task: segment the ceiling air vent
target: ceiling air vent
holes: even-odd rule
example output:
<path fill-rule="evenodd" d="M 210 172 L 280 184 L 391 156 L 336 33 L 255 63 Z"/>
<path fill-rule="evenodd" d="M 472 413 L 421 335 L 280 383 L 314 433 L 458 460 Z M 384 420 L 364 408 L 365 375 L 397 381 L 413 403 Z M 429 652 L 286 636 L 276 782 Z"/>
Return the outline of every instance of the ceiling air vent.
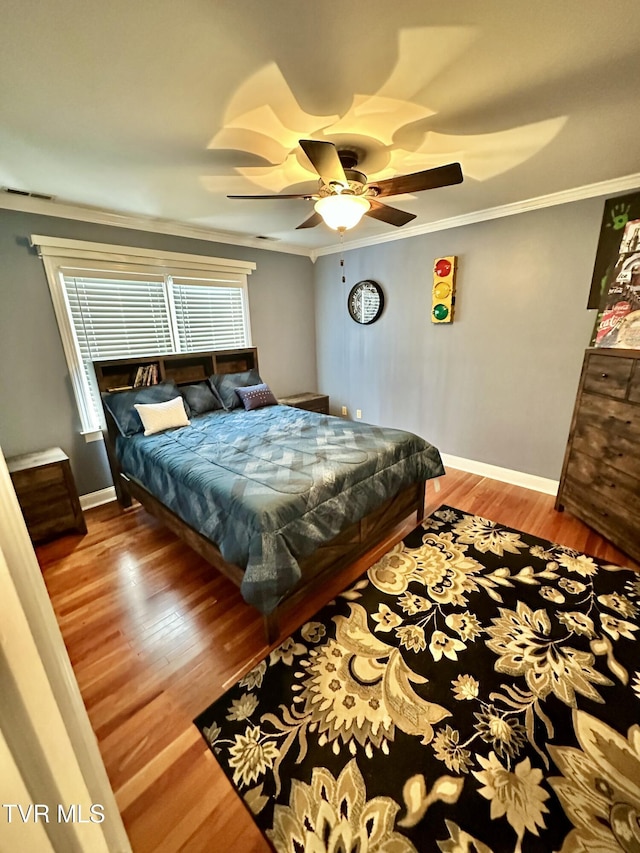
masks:
<path fill-rule="evenodd" d="M 2 191 L 6 193 L 11 194 L 34 198 L 44 200 L 54 200 L 54 196 L 48 194 L 18 189 L 17 188 L 3 187 Z"/>

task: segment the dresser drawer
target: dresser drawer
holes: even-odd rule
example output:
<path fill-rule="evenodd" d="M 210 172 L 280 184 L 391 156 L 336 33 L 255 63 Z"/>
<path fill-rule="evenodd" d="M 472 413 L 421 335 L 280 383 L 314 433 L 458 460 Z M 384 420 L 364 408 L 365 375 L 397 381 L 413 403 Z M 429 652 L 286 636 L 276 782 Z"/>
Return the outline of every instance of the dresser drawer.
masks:
<path fill-rule="evenodd" d="M 20 484 L 14 484 L 25 519 L 35 518 L 45 514 L 51 515 L 55 513 L 59 515 L 66 513 L 71 506 L 71 500 L 65 482 L 60 481 L 35 490 L 31 488 L 20 488 Z"/>
<path fill-rule="evenodd" d="M 640 562 L 640 541 L 637 524 L 633 519 L 619 515 L 618 508 L 597 492 L 587 493 L 583 485 L 576 485 L 567 479 L 562 491 L 562 502 L 566 509 L 584 522 L 607 538 L 615 545 L 635 560 Z"/>
<path fill-rule="evenodd" d="M 583 424 L 588 423 L 601 429 L 608 433 L 612 431 L 636 440 L 640 433 L 640 406 L 632 403 L 624 402 L 610 398 L 588 393 L 583 393 L 577 417 L 577 421 Z"/>
<path fill-rule="evenodd" d="M 602 499 L 606 508 L 615 505 L 616 513 L 621 517 L 630 519 L 640 517 L 640 480 L 602 461 L 578 452 L 574 447 L 569 460 L 568 475 L 568 480 L 578 488 L 582 488 L 589 499 L 600 503 Z"/>
<path fill-rule="evenodd" d="M 638 451 L 638 441 L 626 435 L 613 432 L 608 433 L 585 420 L 578 419 L 573 439 L 572 449 L 605 463 L 627 474 L 640 480 L 640 455 Z"/>
<path fill-rule="evenodd" d="M 46 489 L 50 487 L 61 486 L 64 490 L 64 473 L 60 465 L 51 465 L 46 467 L 17 471 L 11 474 L 14 487 L 20 495 L 32 494 L 36 497 L 42 489 Z"/>
<path fill-rule="evenodd" d="M 323 398 L 323 399 L 307 403 L 298 407 L 303 408 L 308 411 L 313 411 L 318 413 L 329 414 L 329 408 L 328 397 Z"/>
<path fill-rule="evenodd" d="M 584 391 L 591 393 L 596 393 L 619 399 L 625 399 L 634 361 L 630 359 L 599 355 L 591 355 L 587 361 L 584 384 Z"/>
<path fill-rule="evenodd" d="M 53 538 L 63 533 L 70 532 L 86 533 L 86 529 L 82 530 L 78 526 L 76 518 L 71 509 L 66 512 L 60 513 L 56 515 L 55 519 L 52 519 L 51 515 L 43 510 L 36 516 L 29 518 L 25 515 L 25 520 L 31 539 L 35 542 L 39 542 Z"/>

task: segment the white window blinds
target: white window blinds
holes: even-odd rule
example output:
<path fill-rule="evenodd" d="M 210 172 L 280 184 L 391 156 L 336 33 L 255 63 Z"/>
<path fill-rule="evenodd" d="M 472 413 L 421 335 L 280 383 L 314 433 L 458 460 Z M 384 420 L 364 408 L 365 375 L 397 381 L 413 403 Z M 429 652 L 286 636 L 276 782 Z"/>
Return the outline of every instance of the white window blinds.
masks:
<path fill-rule="evenodd" d="M 174 350 L 164 278 L 141 280 L 130 278 L 81 278 L 64 275 L 64 279 L 71 315 L 83 361 L 88 362 L 101 359 L 170 352 Z"/>
<path fill-rule="evenodd" d="M 221 287 L 186 284 L 174 279 L 172 287 L 179 347 L 183 351 L 199 351 L 240 347 L 246 345 L 246 335 L 243 291 L 237 287 Z"/>

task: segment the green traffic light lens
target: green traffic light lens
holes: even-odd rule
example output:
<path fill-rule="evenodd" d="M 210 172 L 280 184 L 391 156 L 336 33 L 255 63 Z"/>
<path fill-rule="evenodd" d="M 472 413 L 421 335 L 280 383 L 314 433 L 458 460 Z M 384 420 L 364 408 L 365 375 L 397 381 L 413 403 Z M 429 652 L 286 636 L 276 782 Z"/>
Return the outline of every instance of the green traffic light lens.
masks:
<path fill-rule="evenodd" d="M 433 311 L 433 315 L 437 320 L 441 321 L 447 318 L 449 314 L 449 310 L 444 304 L 440 303 L 434 306 Z"/>

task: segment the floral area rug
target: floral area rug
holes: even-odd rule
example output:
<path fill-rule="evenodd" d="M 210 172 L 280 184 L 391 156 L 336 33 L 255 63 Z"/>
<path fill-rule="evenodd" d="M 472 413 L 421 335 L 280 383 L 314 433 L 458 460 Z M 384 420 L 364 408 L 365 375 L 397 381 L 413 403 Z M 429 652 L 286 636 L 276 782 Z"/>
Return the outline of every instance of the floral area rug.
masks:
<path fill-rule="evenodd" d="M 497 853 L 505 851 L 640 853 L 640 575 L 449 507 L 442 507 L 378 562 L 362 578 L 295 633 L 194 721 L 258 824 L 278 853 L 402 853 L 433 851 L 448 853 Z"/>

